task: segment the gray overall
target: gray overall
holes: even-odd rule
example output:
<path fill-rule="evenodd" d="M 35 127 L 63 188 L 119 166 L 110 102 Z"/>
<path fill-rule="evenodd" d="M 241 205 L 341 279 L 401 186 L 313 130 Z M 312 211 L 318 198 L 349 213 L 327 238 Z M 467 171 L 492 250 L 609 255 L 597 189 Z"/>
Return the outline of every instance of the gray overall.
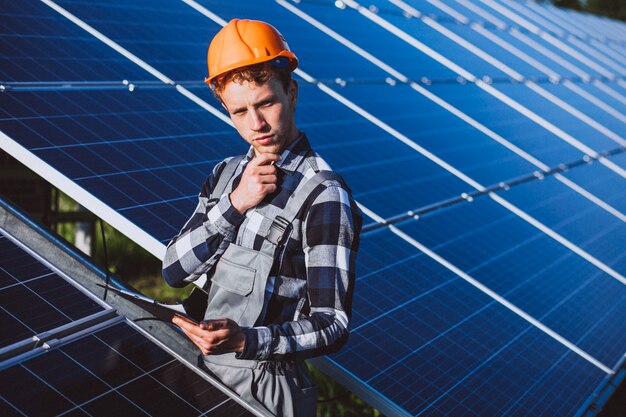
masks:
<path fill-rule="evenodd" d="M 302 179 L 303 183 L 296 194 L 292 194 L 283 211 L 270 222 L 262 226 L 258 233 L 266 236 L 260 251 L 240 246 L 231 242 L 217 263 L 212 276 L 205 319 L 230 318 L 243 327 L 254 327 L 263 308 L 267 280 L 275 260 L 291 231 L 291 224 L 312 191 L 322 182 L 331 179 L 342 181 L 340 176 L 330 171 L 319 171 L 310 180 Z M 202 356 L 205 366 L 243 399 L 261 410 L 266 410 L 272 415 L 290 417 L 316 416 L 317 388 L 313 383 L 305 363 L 301 361 L 262 361 L 236 359 L 234 353 Z M 237 157 L 230 160 L 223 170 L 211 196 L 219 199 L 242 158 Z"/>

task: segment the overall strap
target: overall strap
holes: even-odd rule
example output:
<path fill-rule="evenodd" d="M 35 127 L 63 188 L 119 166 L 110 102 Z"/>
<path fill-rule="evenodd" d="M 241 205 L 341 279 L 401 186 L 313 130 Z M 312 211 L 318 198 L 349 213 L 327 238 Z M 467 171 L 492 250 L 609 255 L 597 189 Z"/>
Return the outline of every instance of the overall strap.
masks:
<path fill-rule="evenodd" d="M 218 180 L 216 184 L 211 193 L 211 198 L 216 199 L 220 198 L 224 192 L 231 178 L 235 172 L 238 166 L 242 160 L 246 155 L 240 155 L 231 158 L 226 164 L 219 176 Z"/>
<path fill-rule="evenodd" d="M 293 194 L 290 197 L 281 213 L 275 217 L 266 234 L 261 251 L 274 257 L 276 247 L 282 242 L 286 231 L 290 229 L 292 223 L 307 199 L 315 188 L 326 180 L 337 180 L 343 184 L 343 178 L 338 174 L 331 171 L 320 171 L 306 181 L 302 187 Z"/>

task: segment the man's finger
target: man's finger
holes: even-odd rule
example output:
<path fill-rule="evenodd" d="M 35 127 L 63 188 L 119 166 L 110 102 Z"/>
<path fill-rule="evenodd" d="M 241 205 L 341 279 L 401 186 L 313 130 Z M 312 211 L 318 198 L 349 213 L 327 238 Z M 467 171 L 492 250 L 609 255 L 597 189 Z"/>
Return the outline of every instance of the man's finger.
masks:
<path fill-rule="evenodd" d="M 264 175 L 276 174 L 276 170 L 277 170 L 275 166 L 271 165 L 264 165 L 255 168 L 255 174 L 263 176 Z"/>
<path fill-rule="evenodd" d="M 268 153 L 264 153 L 253 158 L 248 164 L 248 166 L 255 166 L 268 165 L 273 162 L 278 162 L 280 159 L 280 155 L 276 154 Z"/>
<path fill-rule="evenodd" d="M 213 331 L 221 329 L 228 328 L 228 324 L 229 322 L 227 318 L 220 318 L 222 319 L 206 320 L 205 320 L 200 323 L 200 327 L 206 330 Z"/>
<path fill-rule="evenodd" d="M 185 333 L 189 332 L 190 333 L 201 337 L 204 331 L 199 325 L 175 316 L 172 320 L 172 322 L 181 328 Z"/>
<path fill-rule="evenodd" d="M 209 335 L 209 332 L 205 332 L 202 336 L 199 336 L 181 328 L 183 332 L 196 346 L 202 350 L 205 355 L 212 351 L 214 349 L 215 345 L 218 341 L 213 335 Z"/>
<path fill-rule="evenodd" d="M 276 175 L 264 175 L 260 177 L 260 183 L 263 184 L 276 184 L 278 180 Z"/>

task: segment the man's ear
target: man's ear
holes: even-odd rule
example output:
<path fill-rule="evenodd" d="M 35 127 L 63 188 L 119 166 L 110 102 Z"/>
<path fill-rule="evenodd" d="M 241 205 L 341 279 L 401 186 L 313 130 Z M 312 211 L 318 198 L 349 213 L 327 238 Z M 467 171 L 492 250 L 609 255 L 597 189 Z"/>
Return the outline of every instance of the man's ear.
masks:
<path fill-rule="evenodd" d="M 296 80 L 292 79 L 290 82 L 289 91 L 288 91 L 290 99 L 291 104 L 295 107 L 298 97 L 298 84 Z"/>

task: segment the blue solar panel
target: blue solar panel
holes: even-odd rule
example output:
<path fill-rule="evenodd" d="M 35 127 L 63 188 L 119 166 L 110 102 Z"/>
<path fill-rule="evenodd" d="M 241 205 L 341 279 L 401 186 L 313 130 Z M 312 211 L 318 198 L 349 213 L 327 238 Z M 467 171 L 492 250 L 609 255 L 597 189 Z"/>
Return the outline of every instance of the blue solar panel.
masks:
<path fill-rule="evenodd" d="M 556 71 L 563 76 L 569 77 L 574 76 L 579 76 L 587 71 L 588 74 L 594 75 L 594 71 L 591 71 L 570 55 L 562 53 L 560 48 L 554 46 L 540 37 L 536 36 L 526 28 L 505 17 L 496 11 L 484 4 L 474 4 L 470 2 L 463 1 L 462 3 L 452 2 L 447 5 L 473 20 L 485 20 L 500 27 L 506 28 L 497 32 L 498 36 L 512 44 L 543 64 Z M 551 32 L 551 36 L 559 38 L 557 34 Z M 567 39 L 557 39 L 566 43 Z"/>
<path fill-rule="evenodd" d="M 522 175 L 533 170 L 534 166 L 498 143 L 477 129 L 472 128 L 464 121 L 454 116 L 447 110 L 438 106 L 406 85 L 399 85 L 392 87 L 387 85 L 373 86 L 349 85 L 339 91 L 345 96 L 353 100 L 365 109 L 456 168 L 478 181 L 487 184 Z M 469 89 L 466 84 L 457 88 L 461 96 Z"/>
<path fill-rule="evenodd" d="M 463 85 L 441 85 L 430 85 L 428 89 L 455 106 L 464 110 L 467 114 L 495 131 L 499 134 L 525 151 L 538 158 L 545 163 L 551 166 L 557 165 L 565 160 L 572 160 L 579 159 L 584 153 L 557 137 L 555 134 L 540 127 L 531 120 L 521 116 L 513 109 L 492 97 L 481 89 L 471 84 Z M 612 144 L 602 141 L 612 148 L 616 146 Z"/>
<path fill-rule="evenodd" d="M 0 386 L 0 410 L 6 415 L 56 415 L 69 413 L 79 415 L 103 416 L 118 415 L 131 416 L 138 415 L 166 416 L 177 415 L 196 416 L 200 415 L 221 416 L 248 416 L 253 415 L 234 402 L 144 336 L 123 322 L 79 339 L 41 355 L 2 370 L 0 376 L 3 382 Z"/>
<path fill-rule="evenodd" d="M 623 189 L 623 179 L 599 163 L 594 163 L 566 172 L 564 176 L 572 180 L 617 209 L 622 213 L 626 213 L 626 198 L 620 193 L 615 191 Z M 612 157 L 610 161 L 617 162 L 616 157 Z"/>
<path fill-rule="evenodd" d="M 491 78 L 510 77 L 494 65 L 488 64 L 485 60 L 454 43 L 442 34 L 426 25 L 419 19 L 410 19 L 394 14 L 384 14 L 381 10 L 381 15 L 390 23 L 417 39 L 425 39 L 427 44 L 434 50 L 470 72 L 476 76 L 481 77 L 488 74 Z M 597 137 L 597 131 L 588 126 L 562 109 L 523 85 L 503 83 L 493 87 L 527 107 L 533 107 L 534 111 L 549 121 L 559 126 L 568 133 L 580 138 L 582 142 L 602 150 L 616 145 L 608 138 Z M 457 34 L 462 35 L 462 41 L 473 43 L 474 39 L 480 37 L 477 33 L 469 30 Z M 591 141 L 588 137 L 594 137 L 595 141 Z M 458 28 L 463 26 L 457 25 L 456 30 L 458 32 Z M 373 2 L 377 5 L 382 2 Z M 576 103 L 569 103 L 575 106 Z"/>
<path fill-rule="evenodd" d="M 567 102 L 584 111 L 585 114 L 597 121 L 602 121 L 602 124 L 616 133 L 620 135 L 626 120 L 624 113 L 626 110 L 626 105 L 618 101 L 606 94 L 600 92 L 598 88 L 593 85 L 585 83 L 575 83 L 574 88 L 583 90 L 584 93 L 589 93 L 600 101 L 606 107 L 611 111 L 604 110 L 604 108 L 589 101 L 566 86 L 555 84 L 547 83 L 542 85 L 543 88 Z M 607 117 L 608 114 L 613 117 Z"/>
<path fill-rule="evenodd" d="M 0 339 L 0 348 L 4 347 L 44 332 L 56 327 L 67 324 L 104 310 L 103 306 L 82 293 L 50 268 L 31 256 L 11 240 L 3 235 L 0 228 L 0 325 L 3 330 Z"/>
<path fill-rule="evenodd" d="M 13 92 L 6 94 L 6 104 L 0 112 L 0 129 L 88 191 L 99 196 L 102 200 L 161 241 L 166 242 L 177 232 L 179 223 L 184 221 L 195 204 L 194 200 L 201 184 L 214 164 L 232 152 L 244 153 L 248 147 L 236 137 L 229 126 L 211 116 L 169 86 L 157 89 L 82 91 Z M 177 152 L 170 152 L 174 145 Z"/>
<path fill-rule="evenodd" d="M 61 1 L 57 3 L 86 22 L 90 24 L 116 42 L 177 81 L 202 81 L 206 74 L 206 54 L 207 44 L 219 27 L 181 2 L 174 2 L 161 0 L 153 1 L 148 5 L 143 1 L 114 1 L 103 3 L 86 3 L 78 1 Z"/>
<path fill-rule="evenodd" d="M 532 40 L 555 55 L 572 63 L 582 70 L 593 76 L 598 76 L 607 75 L 607 71 L 596 66 L 594 62 L 587 59 L 582 60 L 574 58 L 571 54 L 568 54 L 560 45 L 552 43 L 540 36 L 530 35 L 532 36 Z M 484 3 L 480 5 L 481 8 L 493 14 L 499 19 L 512 26 L 525 26 L 521 23 L 517 23 L 513 20 L 505 15 L 506 11 L 511 12 L 504 2 L 492 2 L 490 3 Z M 505 12 L 501 14 L 500 9 Z"/>
<path fill-rule="evenodd" d="M 567 338 L 574 341 L 580 340 L 580 345 L 611 367 L 618 361 L 626 347 L 626 327 L 623 315 L 624 307 L 608 313 L 604 305 L 624 305 L 626 301 L 626 289 L 623 283 L 605 273 L 516 216 L 506 211 L 488 198 L 480 198 L 469 204 L 459 205 L 425 218 L 421 221 L 402 224 L 400 228 L 450 262 Z M 614 337 L 613 329 L 618 340 L 609 349 L 601 342 L 606 337 Z M 604 320 L 607 327 L 599 328 L 594 324 Z M 609 327 L 611 336 L 605 332 Z M 577 312 L 576 317 L 572 315 L 573 310 Z"/>
<path fill-rule="evenodd" d="M 610 160 L 619 166 L 624 169 L 626 169 L 626 155 L 623 153 L 616 155 L 610 159 Z"/>
<path fill-rule="evenodd" d="M 3 201 L 0 208 L 6 227 L 21 236 L 27 236 L 30 245 L 41 250 L 58 265 L 63 265 L 63 271 L 4 230 L 0 228 L 0 324 L 3 330 L 0 340 L 0 414 L 4 416 L 25 415 L 90 415 L 94 416 L 127 415 L 173 415 L 248 416 L 253 415 L 211 383 L 197 374 L 154 341 L 142 334 L 137 326 L 128 324 L 105 302 L 98 300 L 81 285 L 93 285 L 94 277 L 80 267 L 93 268 L 75 254 L 59 254 L 60 248 L 52 248 L 51 238 L 26 226 Z M 77 281 L 66 273 L 65 269 L 81 274 Z M 116 305 L 120 314 L 124 311 L 123 306 Z"/>
<path fill-rule="evenodd" d="M 2 66 L 0 66 L 0 81 L 5 82 L 19 81 L 23 82 L 84 81 L 120 81 L 124 79 L 144 80 L 153 78 L 152 76 L 111 49 L 102 47 L 102 42 L 93 37 L 78 27 L 68 22 L 66 18 L 53 12 L 41 2 L 6 2 L 0 12 L 0 27 L 2 31 L 0 38 L 0 51 L 2 51 Z"/>
<path fill-rule="evenodd" d="M 552 392 L 556 395 L 547 395 L 537 413 L 549 415 L 563 406 L 563 415 L 570 415 L 578 408 L 589 391 L 602 377 L 602 372 L 567 350 L 546 335 L 534 329 L 516 315 L 388 231 L 381 231 L 363 236 L 361 252 L 362 271 L 357 281 L 357 292 L 354 304 L 355 320 L 351 338 L 346 349 L 331 357 L 337 364 L 399 405 L 411 415 L 498 415 L 508 408 L 513 415 L 527 415 L 528 409 L 534 407 L 531 398 L 540 393 Z M 566 376 L 569 389 L 561 391 L 554 384 L 554 378 Z"/>
<path fill-rule="evenodd" d="M 626 143 L 625 139 L 620 136 L 621 131 L 604 134 L 593 128 L 542 97 L 539 97 L 528 89 L 520 85 L 514 84 L 498 85 L 498 89 L 513 99 L 530 108 L 532 106 L 534 112 L 540 115 L 545 119 L 556 126 L 563 126 L 565 131 L 582 143 L 590 147 L 596 151 L 608 150 Z M 613 123 L 611 117 L 604 117 L 604 129 L 609 129 L 613 126 L 617 126 L 617 123 Z M 575 106 L 579 104 L 587 107 L 591 107 L 587 104 L 581 102 L 581 98 L 570 102 L 570 105 Z"/>
<path fill-rule="evenodd" d="M 623 249 L 626 245 L 626 227 L 624 227 L 625 216 L 620 219 L 559 182 L 553 177 L 549 177 L 542 181 L 535 181 L 514 187 L 503 195 L 506 199 L 554 230 L 621 274 L 626 276 L 626 257 Z M 626 188 L 614 190 L 614 194 L 626 199 Z"/>
<path fill-rule="evenodd" d="M 596 164 L 574 167 L 563 174 L 603 200 L 594 204 L 552 177 L 515 186 L 502 195 L 597 258 L 583 257 L 484 196 L 397 225 L 400 237 L 385 228 L 363 234 L 354 304 L 353 331 L 348 347 L 329 359 L 333 373 L 390 415 L 573 415 L 625 352 L 625 285 L 596 266 L 602 261 L 618 275 L 626 273 L 623 218 L 626 202 L 619 170 Z M 400 140 L 410 140 L 486 186 L 581 158 L 584 153 L 471 83 L 457 81 L 457 74 L 340 2 L 303 1 L 291 2 L 200 2 L 224 21 L 234 17 L 262 19 L 276 25 L 299 56 L 300 69 L 373 115 L 358 114 L 299 75 L 298 125 L 310 138 L 316 150 L 347 180 L 364 209 L 386 218 L 474 191 L 472 187 Z M 122 86 L 43 89 L 41 85 L 7 92 L 0 117 L 1 131 L 159 241 L 159 247 L 178 231 L 193 209 L 200 184 L 212 166 L 225 156 L 243 153 L 247 147 L 226 124 L 184 97 L 173 87 L 139 82 L 135 89 Z M 59 4 L 177 82 L 200 81 L 205 74 L 206 45 L 220 26 L 182 2 L 127 1 L 96 4 L 65 0 Z M 435 31 L 419 19 L 409 17 L 393 4 L 373 1 L 377 18 L 397 25 L 425 44 L 480 76 L 489 75 L 496 87 L 596 150 L 616 150 L 618 144 L 537 95 L 525 86 L 501 81 L 506 74 Z M 485 30 L 510 42 L 562 76 L 599 75 L 529 31 L 497 30 L 488 25 Z M 440 23 L 531 78 L 544 74 L 426 2 L 409 2 L 419 9 L 436 14 Z M 540 85 L 619 134 L 623 128 L 621 119 L 561 85 Z M 85 53 L 72 50 L 72 58 L 87 62 L 97 55 L 122 57 L 46 8 L 31 13 L 69 33 L 68 40 L 81 35 L 90 41 Z M 623 115 L 625 106 L 618 82 L 575 84 Z M 375 65 L 319 29 L 328 31 L 300 12 L 309 14 L 382 61 Z M 485 126 L 462 115 L 462 119 L 413 90 L 420 89 L 450 103 Z M 80 73 L 80 80 L 134 79 L 122 64 L 99 78 Z M 189 86 L 189 91 L 222 111 L 206 87 Z M 496 142 L 497 134 L 538 159 L 536 163 Z M 531 39 L 569 62 L 558 63 L 524 42 Z M 487 19 L 456 2 L 445 2 L 474 20 Z M 22 54 L 25 67 L 40 44 L 33 40 Z M 60 67 L 66 56 L 50 48 L 47 57 Z M 29 37 L 31 32 L 14 24 L 9 37 Z M 428 256 L 410 244 L 413 238 L 435 252 Z M 626 167 L 624 153 L 609 157 L 616 165 Z M 417 83 L 408 86 L 398 76 L 386 63 Z M 509 24 L 513 23 L 482 3 L 472 8 L 485 8 Z M 63 42 L 40 28 L 38 36 Z M 492 290 L 516 306 L 489 295 Z M 49 80 L 44 74 L 25 81 Z M 128 62 L 146 80 L 151 77 Z M 464 274 L 478 281 L 472 286 Z"/>
<path fill-rule="evenodd" d="M 464 24 L 441 22 L 440 24 L 448 31 L 455 35 L 459 36 L 464 40 L 470 43 L 492 57 L 506 65 L 526 78 L 537 78 L 546 77 L 545 73 L 529 63 L 523 58 L 515 56 L 506 48 L 495 43 L 490 39 L 486 37 L 469 25 Z M 456 55 L 449 54 L 447 49 L 443 49 L 448 57 L 452 58 L 467 69 L 473 72 L 477 71 L 473 66 L 473 60 L 465 62 L 464 55 L 468 55 L 468 50 Z M 481 28 L 483 33 L 488 30 L 500 40 L 504 38 L 504 33 L 498 32 L 493 34 L 493 28 Z M 505 78 L 511 78 L 510 72 L 506 72 Z M 480 76 L 480 73 L 475 74 Z"/>

